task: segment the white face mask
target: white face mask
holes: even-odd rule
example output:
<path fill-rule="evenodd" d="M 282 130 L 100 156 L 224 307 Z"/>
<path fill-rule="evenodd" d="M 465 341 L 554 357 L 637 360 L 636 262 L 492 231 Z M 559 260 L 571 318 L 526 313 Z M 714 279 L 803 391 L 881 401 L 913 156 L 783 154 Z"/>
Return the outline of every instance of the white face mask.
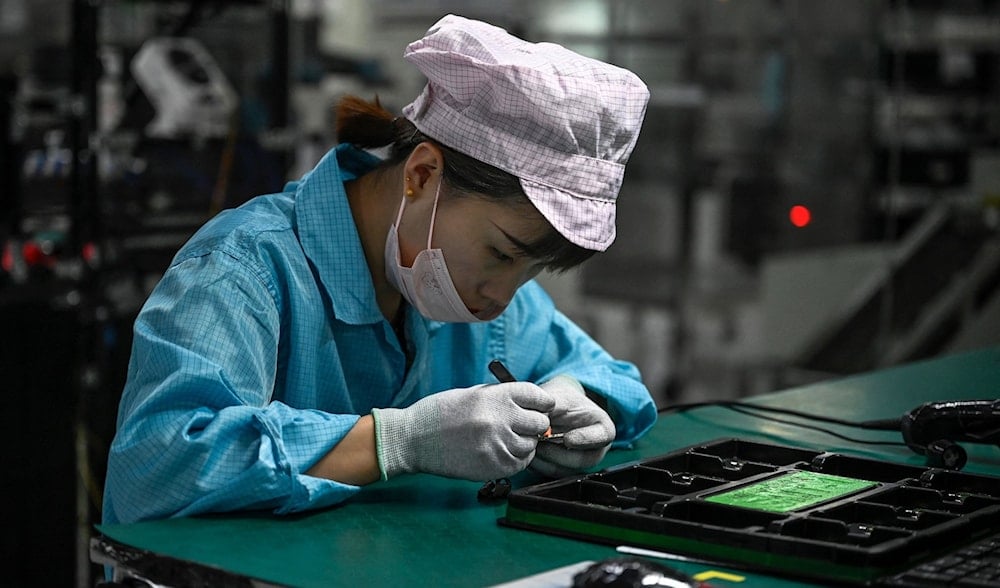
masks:
<path fill-rule="evenodd" d="M 445 322 L 473 323 L 482 321 L 470 312 L 457 292 L 449 272 L 441 249 L 431 249 L 431 244 L 440 190 L 440 181 L 435 194 L 426 248 L 418 253 L 410 269 L 402 266 L 398 238 L 398 227 L 406 202 L 405 195 L 401 202 L 395 223 L 389 229 L 384 253 L 387 279 L 401 294 L 409 304 L 413 306 L 427 319 Z"/>

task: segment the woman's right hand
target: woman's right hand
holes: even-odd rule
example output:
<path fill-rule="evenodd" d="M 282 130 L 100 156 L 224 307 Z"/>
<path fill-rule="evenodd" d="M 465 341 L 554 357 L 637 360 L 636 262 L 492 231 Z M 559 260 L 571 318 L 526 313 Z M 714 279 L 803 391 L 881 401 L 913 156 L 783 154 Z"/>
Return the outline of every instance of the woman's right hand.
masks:
<path fill-rule="evenodd" d="M 481 481 L 510 476 L 525 469 L 534 457 L 539 437 L 551 426 L 547 415 L 555 406 L 554 396 L 533 383 L 513 382 L 448 390 L 430 395 L 406 408 L 373 409 L 378 460 L 383 479 L 388 479 L 402 473 L 423 472 L 447 477 Z"/>

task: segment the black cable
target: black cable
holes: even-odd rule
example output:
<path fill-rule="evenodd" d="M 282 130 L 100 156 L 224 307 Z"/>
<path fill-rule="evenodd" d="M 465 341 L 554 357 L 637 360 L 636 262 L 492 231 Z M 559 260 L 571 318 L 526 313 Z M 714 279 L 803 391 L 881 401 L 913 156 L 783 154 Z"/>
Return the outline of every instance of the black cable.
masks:
<path fill-rule="evenodd" d="M 850 437 L 825 428 L 766 415 L 757 414 L 743 407 L 733 406 L 728 406 L 730 410 L 758 418 L 771 421 L 800 427 L 824 433 L 847 441 L 864 444 L 877 445 L 900 446 L 906 446 L 904 442 L 867 440 Z"/>
<path fill-rule="evenodd" d="M 678 412 L 702 407 L 717 406 L 726 408 L 735 407 L 745 408 L 777 413 L 813 420 L 857 428 L 880 430 L 891 430 L 896 431 L 900 430 L 901 419 L 888 419 L 858 422 L 822 416 L 795 410 L 756 404 L 737 401 L 707 401 L 672 405 L 658 409 L 660 413 L 677 411 Z"/>
<path fill-rule="evenodd" d="M 856 422 L 806 413 L 794 410 L 735 401 L 710 401 L 678 404 L 660 408 L 658 413 L 681 412 L 698 408 L 715 406 L 762 419 L 800 427 L 824 433 L 848 441 L 858 443 L 876 445 L 907 446 L 902 442 L 862 440 L 854 438 L 817 426 L 757 413 L 752 411 L 770 412 L 788 415 L 810 420 L 869 430 L 882 430 L 899 431 L 901 419 L 888 419 L 860 422 Z"/>

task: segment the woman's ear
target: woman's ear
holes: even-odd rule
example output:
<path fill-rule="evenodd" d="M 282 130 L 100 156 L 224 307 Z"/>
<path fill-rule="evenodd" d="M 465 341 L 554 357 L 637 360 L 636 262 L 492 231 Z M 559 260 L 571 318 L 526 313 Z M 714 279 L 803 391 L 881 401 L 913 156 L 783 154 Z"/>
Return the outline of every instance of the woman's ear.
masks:
<path fill-rule="evenodd" d="M 439 176 L 443 169 L 443 152 L 437 145 L 431 142 L 426 141 L 416 146 L 408 157 L 404 164 L 404 177 L 409 178 L 407 188 L 414 190 L 414 197 L 418 197 L 424 191 L 428 189 L 436 189 L 440 178 L 434 179 L 435 176 Z"/>

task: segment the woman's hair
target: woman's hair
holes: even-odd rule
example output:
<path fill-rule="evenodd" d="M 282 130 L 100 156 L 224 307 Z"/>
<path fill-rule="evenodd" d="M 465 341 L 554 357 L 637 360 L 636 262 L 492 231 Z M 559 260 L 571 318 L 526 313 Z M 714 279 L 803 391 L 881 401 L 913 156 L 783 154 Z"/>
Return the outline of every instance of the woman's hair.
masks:
<path fill-rule="evenodd" d="M 397 117 L 382 107 L 377 97 L 372 102 L 353 96 L 345 96 L 336 107 L 336 135 L 339 142 L 352 144 L 363 149 L 389 147 L 388 155 L 382 166 L 393 166 L 405 160 L 416 146 L 424 142 L 432 142 L 440 148 L 444 155 L 443 181 L 459 192 L 472 194 L 513 207 L 532 206 L 517 177 L 507 172 L 461 153 L 420 132 L 411 121 L 401 116 Z M 575 267 L 592 256 L 596 252 L 578 246 L 570 242 L 553 228 L 546 236 L 529 244 L 525 253 L 539 260 L 550 270 L 562 271 Z"/>

